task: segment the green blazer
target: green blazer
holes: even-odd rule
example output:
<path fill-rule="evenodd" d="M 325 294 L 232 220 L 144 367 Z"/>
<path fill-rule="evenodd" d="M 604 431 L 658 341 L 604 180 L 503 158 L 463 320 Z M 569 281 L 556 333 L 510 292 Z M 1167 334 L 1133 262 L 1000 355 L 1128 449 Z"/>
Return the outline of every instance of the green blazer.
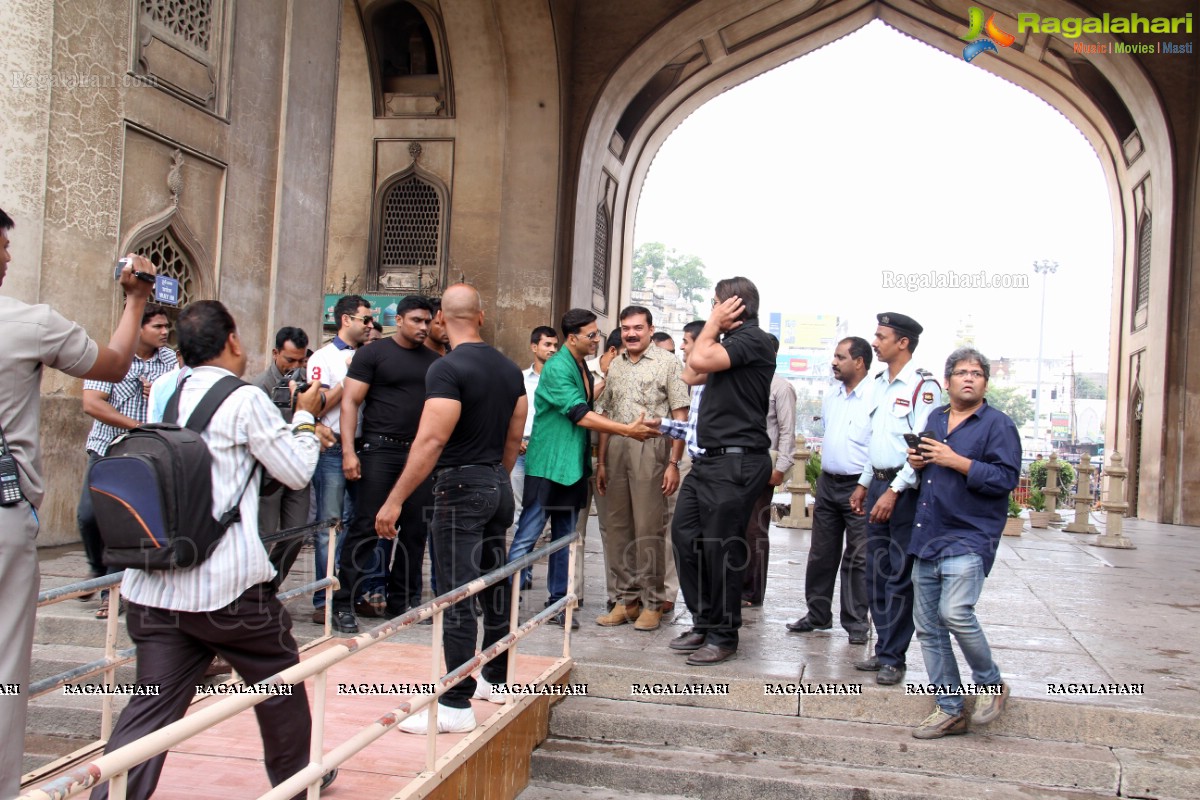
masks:
<path fill-rule="evenodd" d="M 572 485 L 584 477 L 584 466 L 589 440 L 588 430 L 576 424 L 567 414 L 584 405 L 590 410 L 589 387 L 585 386 L 582 373 L 570 350 L 564 346 L 544 364 L 534 399 L 534 422 L 525 457 L 526 474 L 548 479 L 562 485 Z"/>

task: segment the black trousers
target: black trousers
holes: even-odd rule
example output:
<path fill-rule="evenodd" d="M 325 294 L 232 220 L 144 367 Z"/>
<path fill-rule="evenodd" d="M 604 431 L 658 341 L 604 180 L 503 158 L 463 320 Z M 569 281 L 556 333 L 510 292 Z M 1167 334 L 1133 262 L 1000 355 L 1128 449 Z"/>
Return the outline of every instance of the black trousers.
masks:
<path fill-rule="evenodd" d="M 515 509 L 510 478 L 503 466 L 473 465 L 439 471 L 435 479 L 433 527 L 434 555 L 443 594 L 506 565 L 506 532 L 512 524 Z M 478 626 L 472 599 L 466 598 L 449 607 L 444 613 L 443 646 L 446 669 L 451 671 L 475 657 L 478 638 Z M 505 579 L 478 594 L 482 605 L 484 629 L 482 646 L 486 649 L 508 633 L 512 581 Z M 468 708 L 476 686 L 475 678 L 468 677 L 445 693 L 439 702 L 452 708 Z M 508 656 L 505 652 L 482 668 L 483 677 L 494 684 L 506 681 Z"/>
<path fill-rule="evenodd" d="M 106 747 L 106 753 L 182 719 L 215 653 L 231 663 L 248 686 L 298 663 L 298 649 L 291 632 L 291 620 L 268 584 L 253 586 L 227 607 L 208 612 L 179 612 L 130 603 L 127 619 L 128 632 L 137 648 L 137 684 L 159 687 L 159 696 L 134 696 L 123 712 Z M 292 687 L 292 695 L 273 696 L 254 707 L 263 741 L 265 767 L 272 785 L 278 785 L 308 764 L 311 720 L 305 688 L 302 682 Z M 128 797 L 135 800 L 152 797 L 167 755 L 163 752 L 129 771 Z M 91 800 L 105 800 L 108 796 L 108 782 L 93 788 Z"/>
<path fill-rule="evenodd" d="M 672 526 L 672 537 L 680 585 L 696 631 L 705 634 L 707 644 L 736 648 L 741 620 L 741 597 L 745 571 L 749 561 L 746 530 L 753 504 L 770 477 L 771 462 L 767 452 L 759 454 L 732 454 L 697 458 L 680 490 Z"/>
<path fill-rule="evenodd" d="M 869 627 L 866 573 L 866 517 L 854 514 L 848 501 L 858 484 L 859 475 L 840 476 L 822 471 L 818 480 L 812 525 L 811 544 L 807 563 L 805 589 L 808 621 L 816 627 L 826 627 L 832 625 L 832 597 L 840 567 L 840 624 L 849 633 L 865 633 Z"/>
<path fill-rule="evenodd" d="M 764 604 L 770 551 L 769 531 L 772 510 L 770 505 L 776 488 L 768 483 L 755 497 L 746 531 L 749 560 L 743 579 L 742 600 L 756 606 Z"/>
<path fill-rule="evenodd" d="M 912 571 L 913 557 L 908 554 L 916 508 L 916 490 L 908 489 L 898 496 L 888 522 L 879 524 L 868 522 L 866 564 L 869 585 L 871 613 L 877 632 L 876 655 L 881 665 L 906 666 L 906 653 L 914 632 Z M 865 507 L 868 517 L 877 500 L 888 488 L 890 481 L 874 479 L 869 488 Z"/>
<path fill-rule="evenodd" d="M 341 587 L 334 594 L 334 610 L 352 611 L 354 599 L 362 595 L 371 576 L 378 539 L 375 529 L 375 517 L 408 462 L 409 446 L 395 443 L 373 440 L 364 443 L 360 449 L 361 479 L 356 482 L 354 514 L 340 552 L 338 575 Z M 404 504 L 399 521 L 399 529 L 390 565 L 384 564 L 387 580 L 387 611 L 392 617 L 422 603 L 422 568 L 432 506 L 432 481 L 426 479 Z"/>

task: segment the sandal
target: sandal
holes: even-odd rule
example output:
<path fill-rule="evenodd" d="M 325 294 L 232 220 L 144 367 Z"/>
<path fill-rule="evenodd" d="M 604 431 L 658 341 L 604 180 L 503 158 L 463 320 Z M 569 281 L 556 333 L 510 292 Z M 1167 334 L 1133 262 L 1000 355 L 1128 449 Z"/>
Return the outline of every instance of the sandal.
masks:
<path fill-rule="evenodd" d="M 95 613 L 95 618 L 101 620 L 107 620 L 109 617 L 109 606 L 106 601 Z M 127 604 L 124 598 L 119 598 L 118 616 L 125 613 Z"/>

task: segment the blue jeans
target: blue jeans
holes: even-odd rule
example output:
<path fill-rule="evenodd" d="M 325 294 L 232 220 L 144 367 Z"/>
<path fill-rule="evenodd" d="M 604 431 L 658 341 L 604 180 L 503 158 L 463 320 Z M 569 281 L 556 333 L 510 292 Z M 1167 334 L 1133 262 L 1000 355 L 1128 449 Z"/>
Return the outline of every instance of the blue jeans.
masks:
<path fill-rule="evenodd" d="M 472 465 L 438 470 L 434 481 L 432 531 L 437 570 L 449 592 L 505 565 L 505 536 L 513 518 L 513 501 L 508 474 L 502 466 Z M 461 600 L 445 610 L 443 646 L 446 668 L 449 672 L 472 659 L 476 653 L 478 626 L 472 601 Z M 478 596 L 482 604 L 484 632 L 482 646 L 485 650 L 507 634 L 509 626 L 510 581 L 503 580 L 483 590 Z M 445 692 L 440 702 L 452 708 L 468 708 L 477 683 L 472 676 Z M 505 681 L 507 671 L 507 652 L 482 667 L 482 677 L 493 683 Z"/>
<path fill-rule="evenodd" d="M 325 520 L 331 518 L 343 519 L 346 482 L 342 468 L 343 451 L 340 444 L 335 444 L 319 455 L 312 482 L 316 492 L 317 520 Z M 314 533 L 315 565 L 315 574 L 317 579 L 325 578 L 326 572 L 329 536 L 327 530 L 319 529 Z M 313 596 L 314 609 L 324 608 L 326 601 L 326 592 L 322 590 Z"/>
<path fill-rule="evenodd" d="M 928 560 L 918 558 L 914 560 L 913 581 L 915 591 L 914 622 L 930 682 L 937 685 L 959 687 L 961 678 L 950 640 L 953 634 L 971 670 L 974 683 L 978 686 L 995 686 L 1001 682 L 1000 671 L 993 660 L 989 645 L 976 616 L 975 609 L 985 578 L 981 557 L 975 553 Z M 956 694 L 938 694 L 936 703 L 947 714 L 957 715 L 963 712 L 963 697 Z"/>
<path fill-rule="evenodd" d="M 548 515 L 551 523 L 551 542 L 570 534 L 575 529 L 580 509 L 563 507 L 547 507 L 545 496 L 551 487 L 549 481 L 540 481 L 541 491 L 534 493 L 523 493 L 523 506 L 509 552 L 509 563 L 531 551 L 543 531 Z M 550 556 L 547 583 L 549 594 L 548 604 L 555 602 L 565 596 L 569 566 L 569 547 L 558 550 Z M 531 580 L 531 567 L 522 572 L 522 586 Z"/>

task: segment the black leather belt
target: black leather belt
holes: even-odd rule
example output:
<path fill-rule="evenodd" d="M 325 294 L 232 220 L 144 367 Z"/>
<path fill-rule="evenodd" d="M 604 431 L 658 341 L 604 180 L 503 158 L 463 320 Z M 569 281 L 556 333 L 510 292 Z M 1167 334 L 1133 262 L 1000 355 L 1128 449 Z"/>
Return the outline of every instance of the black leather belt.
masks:
<path fill-rule="evenodd" d="M 502 466 L 499 464 L 464 464 L 462 465 L 448 466 L 435 469 L 433 473 L 435 477 L 440 477 L 442 474 L 453 471 L 476 468 L 481 468 L 496 469 Z"/>
<path fill-rule="evenodd" d="M 900 468 L 883 469 L 873 468 L 873 476 L 875 480 L 890 481 L 896 477 L 900 471 Z"/>
<path fill-rule="evenodd" d="M 853 481 L 857 482 L 861 476 L 861 473 L 851 474 L 846 474 L 846 475 L 827 472 L 822 471 L 821 476 L 828 476 L 831 480 L 845 482 Z"/>
<path fill-rule="evenodd" d="M 716 456 L 732 454 L 755 455 L 768 455 L 770 451 L 763 449 L 758 449 L 735 446 L 725 447 L 705 448 L 705 456 Z"/>
<path fill-rule="evenodd" d="M 363 435 L 363 440 L 367 442 L 382 442 L 407 447 L 411 447 L 413 439 L 404 439 L 373 433 Z"/>

